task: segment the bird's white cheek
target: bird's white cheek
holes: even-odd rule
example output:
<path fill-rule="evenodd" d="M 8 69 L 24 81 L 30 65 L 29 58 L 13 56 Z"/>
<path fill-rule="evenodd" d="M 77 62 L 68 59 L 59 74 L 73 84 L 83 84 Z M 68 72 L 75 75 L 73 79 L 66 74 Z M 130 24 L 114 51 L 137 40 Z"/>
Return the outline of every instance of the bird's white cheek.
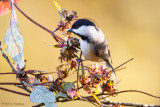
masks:
<path fill-rule="evenodd" d="M 77 29 L 72 29 L 74 33 L 82 35 L 85 35 L 85 37 L 88 33 L 88 27 L 84 26 L 82 26 Z"/>

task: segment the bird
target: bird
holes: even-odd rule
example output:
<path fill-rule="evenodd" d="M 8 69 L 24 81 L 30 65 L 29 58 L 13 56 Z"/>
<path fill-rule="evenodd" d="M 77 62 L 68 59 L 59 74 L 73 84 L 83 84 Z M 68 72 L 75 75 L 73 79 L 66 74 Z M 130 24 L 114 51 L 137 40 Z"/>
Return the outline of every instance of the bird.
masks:
<path fill-rule="evenodd" d="M 111 57 L 110 54 L 110 50 L 106 39 L 104 34 L 98 26 L 92 21 L 88 19 L 79 19 L 75 21 L 72 26 L 67 32 L 73 33 L 80 37 L 81 38 L 80 43 L 80 48 L 82 52 L 83 57 L 84 55 L 85 60 L 89 60 L 95 62 L 105 62 L 107 67 L 111 68 L 112 70 L 111 74 L 115 82 L 117 82 L 115 73 L 113 68 L 110 62 Z"/>

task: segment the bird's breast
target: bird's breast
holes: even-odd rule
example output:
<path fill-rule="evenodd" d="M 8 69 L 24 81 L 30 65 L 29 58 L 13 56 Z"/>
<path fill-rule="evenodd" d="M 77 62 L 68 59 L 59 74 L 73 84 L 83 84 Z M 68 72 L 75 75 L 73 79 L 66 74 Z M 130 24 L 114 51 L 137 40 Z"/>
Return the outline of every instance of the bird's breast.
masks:
<path fill-rule="evenodd" d="M 86 60 L 94 61 L 98 62 L 103 60 L 102 59 L 96 56 L 93 51 L 92 45 L 90 44 L 85 40 L 81 40 L 80 45 L 80 47 L 82 51 L 82 53 Z"/>

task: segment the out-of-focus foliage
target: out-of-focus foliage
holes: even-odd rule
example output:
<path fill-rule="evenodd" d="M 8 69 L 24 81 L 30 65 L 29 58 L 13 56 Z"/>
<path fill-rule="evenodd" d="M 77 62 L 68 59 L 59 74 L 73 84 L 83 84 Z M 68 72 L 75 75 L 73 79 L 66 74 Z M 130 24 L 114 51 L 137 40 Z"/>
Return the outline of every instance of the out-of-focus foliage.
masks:
<path fill-rule="evenodd" d="M 10 5 L 9 0 L 0 0 L 0 16 L 6 14 L 11 11 L 11 9 Z M 16 3 L 20 2 L 22 0 L 15 0 Z"/>

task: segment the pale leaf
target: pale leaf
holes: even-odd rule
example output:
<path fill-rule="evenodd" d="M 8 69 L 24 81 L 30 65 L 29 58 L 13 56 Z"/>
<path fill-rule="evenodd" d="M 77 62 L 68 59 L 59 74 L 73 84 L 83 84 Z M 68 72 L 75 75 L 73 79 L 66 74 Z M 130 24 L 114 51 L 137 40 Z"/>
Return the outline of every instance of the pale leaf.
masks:
<path fill-rule="evenodd" d="M 20 69 L 22 69 L 25 65 L 23 53 L 24 41 L 24 40 L 20 32 L 19 32 L 17 20 L 16 15 L 14 8 L 13 6 L 12 8 L 12 12 L 10 26 L 7 31 L 4 39 L 4 43 L 5 43 L 7 47 L 6 50 L 9 56 L 19 65 Z"/>
<path fill-rule="evenodd" d="M 39 85 L 37 86 L 33 86 L 33 89 L 30 96 L 30 100 L 35 103 L 44 103 L 45 105 L 45 107 L 56 107 L 58 106 L 54 103 L 55 101 L 55 94 L 54 96 L 53 92 L 49 91 L 46 87 Z"/>

